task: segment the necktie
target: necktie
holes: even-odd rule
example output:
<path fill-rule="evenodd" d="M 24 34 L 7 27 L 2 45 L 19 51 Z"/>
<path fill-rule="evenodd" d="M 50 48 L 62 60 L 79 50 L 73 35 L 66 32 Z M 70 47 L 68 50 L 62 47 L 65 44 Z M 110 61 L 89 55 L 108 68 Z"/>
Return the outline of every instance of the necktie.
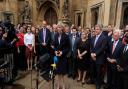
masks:
<path fill-rule="evenodd" d="M 74 36 L 72 39 L 72 52 L 74 48 L 75 38 Z"/>
<path fill-rule="evenodd" d="M 126 52 L 127 50 L 127 44 L 124 48 L 123 52 Z"/>
<path fill-rule="evenodd" d="M 43 41 L 45 44 L 46 33 L 46 29 L 44 27 L 43 32 Z"/>
<path fill-rule="evenodd" d="M 98 39 L 98 36 L 96 36 L 94 44 L 94 48 L 95 47 Z"/>
<path fill-rule="evenodd" d="M 116 46 L 116 41 L 114 41 L 112 49 L 112 55 L 114 51 Z"/>

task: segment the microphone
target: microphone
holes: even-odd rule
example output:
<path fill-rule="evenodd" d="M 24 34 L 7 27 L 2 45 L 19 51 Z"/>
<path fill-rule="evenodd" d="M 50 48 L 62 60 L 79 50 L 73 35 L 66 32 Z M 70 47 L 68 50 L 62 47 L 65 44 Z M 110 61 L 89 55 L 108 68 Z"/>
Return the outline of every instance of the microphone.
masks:
<path fill-rule="evenodd" d="M 56 63 L 58 62 L 58 59 L 56 55 L 55 57 L 54 55 L 53 60 L 54 63 L 50 65 L 52 66 L 55 71 L 56 67 Z"/>
<path fill-rule="evenodd" d="M 56 64 L 54 63 L 55 64 L 51 64 L 51 66 L 54 68 L 52 69 L 56 69 Z"/>
<path fill-rule="evenodd" d="M 58 57 L 56 56 L 53 57 L 54 64 L 56 64 L 58 61 Z"/>

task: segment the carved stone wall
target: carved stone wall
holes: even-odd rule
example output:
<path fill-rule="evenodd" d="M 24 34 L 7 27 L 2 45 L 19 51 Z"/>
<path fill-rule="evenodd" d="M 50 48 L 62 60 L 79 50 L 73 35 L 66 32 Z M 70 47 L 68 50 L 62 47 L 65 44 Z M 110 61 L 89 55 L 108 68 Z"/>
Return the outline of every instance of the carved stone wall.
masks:
<path fill-rule="evenodd" d="M 103 24 L 103 26 L 107 26 L 108 24 L 112 24 L 117 27 L 120 27 L 121 25 L 123 16 L 122 13 L 123 6 L 122 2 L 128 2 L 127 0 L 69 0 L 68 1 L 68 3 L 63 3 L 68 0 L 66 0 L 0 0 L 0 20 L 5 20 L 6 16 L 4 15 L 10 14 L 11 21 L 15 24 L 22 22 L 20 11 L 21 11 L 21 8 L 23 8 L 23 3 L 26 1 L 28 1 L 31 8 L 31 18 L 32 24 L 37 25 L 37 24 L 41 24 L 42 20 L 44 19 L 44 15 L 45 13 L 50 7 L 54 9 L 54 11 L 57 15 L 58 21 L 62 19 L 65 12 L 66 12 L 68 17 L 71 21 L 74 24 L 78 24 L 82 26 L 83 27 L 91 27 L 92 25 L 92 14 L 91 9 L 96 7 L 96 6 L 100 5 L 98 16 L 98 24 Z M 64 5 L 65 7 L 66 10 L 63 11 Z M 66 9 L 67 7 L 68 5 L 68 9 Z M 49 2 L 49 5 L 45 5 L 48 4 Z"/>

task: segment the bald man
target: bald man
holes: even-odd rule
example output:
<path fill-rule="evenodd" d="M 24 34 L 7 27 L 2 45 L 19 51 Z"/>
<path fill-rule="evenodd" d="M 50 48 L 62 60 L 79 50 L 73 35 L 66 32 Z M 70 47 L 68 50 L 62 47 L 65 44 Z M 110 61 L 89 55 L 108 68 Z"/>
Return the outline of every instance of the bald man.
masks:
<path fill-rule="evenodd" d="M 40 55 L 46 54 L 44 53 L 49 53 L 50 52 L 51 38 L 51 34 L 49 29 L 45 27 L 47 27 L 47 23 L 48 22 L 44 21 L 42 22 L 42 26 L 39 33 L 39 38 L 38 38 L 40 46 L 40 53 L 39 51 Z"/>

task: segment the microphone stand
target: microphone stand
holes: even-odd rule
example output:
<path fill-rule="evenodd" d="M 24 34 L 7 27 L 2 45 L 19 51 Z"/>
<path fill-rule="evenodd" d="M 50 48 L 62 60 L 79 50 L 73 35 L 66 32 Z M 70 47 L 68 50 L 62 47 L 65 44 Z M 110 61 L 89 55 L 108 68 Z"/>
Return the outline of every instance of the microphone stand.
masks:
<path fill-rule="evenodd" d="M 39 86 L 39 68 L 38 70 L 37 65 L 40 63 L 36 62 L 38 63 L 34 65 L 35 68 L 37 73 L 36 74 L 36 87 L 33 89 L 39 89 L 38 84 Z"/>
<path fill-rule="evenodd" d="M 36 68 L 37 73 L 36 76 L 36 89 L 40 88 L 38 87 L 39 83 L 39 79 L 38 81 L 39 77 L 39 70 L 40 69 Z"/>
<path fill-rule="evenodd" d="M 52 89 L 54 89 L 55 77 L 55 73 L 54 73 L 56 69 L 56 64 L 54 63 L 55 64 L 51 64 L 52 70 L 50 72 L 50 77 L 52 80 Z"/>

